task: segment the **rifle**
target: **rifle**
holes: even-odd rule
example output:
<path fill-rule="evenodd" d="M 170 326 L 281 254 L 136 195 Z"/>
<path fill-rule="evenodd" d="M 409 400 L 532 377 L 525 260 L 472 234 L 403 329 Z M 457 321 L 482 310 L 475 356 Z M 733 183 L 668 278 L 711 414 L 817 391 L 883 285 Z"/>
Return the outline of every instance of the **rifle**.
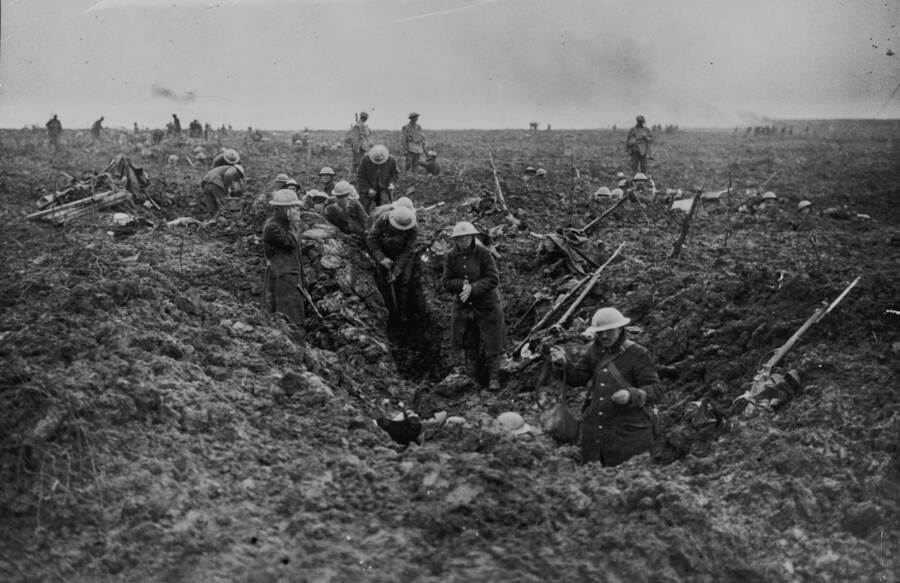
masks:
<path fill-rule="evenodd" d="M 856 277 L 831 304 L 823 302 L 795 333 L 790 337 L 760 369 L 755 376 L 750 389 L 734 401 L 745 399 L 750 400 L 757 396 L 771 384 L 772 370 L 810 327 L 821 320 L 837 306 L 858 282 L 861 277 Z"/>

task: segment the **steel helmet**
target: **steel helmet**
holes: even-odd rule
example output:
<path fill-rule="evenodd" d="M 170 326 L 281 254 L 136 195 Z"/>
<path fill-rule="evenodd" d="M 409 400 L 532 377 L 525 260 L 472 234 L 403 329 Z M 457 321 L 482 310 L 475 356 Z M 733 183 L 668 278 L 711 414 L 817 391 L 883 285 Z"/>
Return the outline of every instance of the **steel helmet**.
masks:
<path fill-rule="evenodd" d="M 237 170 L 242 178 L 245 176 L 245 172 L 243 168 L 240 164 L 233 164 L 232 167 Z"/>
<path fill-rule="evenodd" d="M 391 225 L 398 230 L 405 231 L 415 227 L 417 223 L 415 213 L 412 209 L 405 207 L 395 207 L 389 213 L 388 218 Z"/>
<path fill-rule="evenodd" d="M 389 156 L 389 152 L 386 146 L 379 144 L 372 147 L 368 153 L 369 157 L 374 163 L 379 165 L 385 163 Z"/>
<path fill-rule="evenodd" d="M 627 180 L 623 180 L 620 180 L 617 185 L 620 189 L 621 188 L 627 185 Z"/>
<path fill-rule="evenodd" d="M 223 158 L 225 162 L 231 165 L 239 164 L 240 160 L 240 157 L 237 151 L 233 149 L 225 149 L 223 152 Z"/>
<path fill-rule="evenodd" d="M 536 175 L 539 176 L 544 176 L 548 173 L 547 172 L 544 168 L 538 168 L 536 172 Z"/>
<path fill-rule="evenodd" d="M 612 194 L 611 193 L 610 189 L 606 186 L 602 186 L 595 192 L 595 196 L 609 196 Z"/>
<path fill-rule="evenodd" d="M 531 426 L 525 423 L 525 422 L 521 415 L 515 412 L 509 411 L 501 414 L 497 417 L 496 421 L 499 428 L 512 434 L 517 435 L 531 431 Z"/>
<path fill-rule="evenodd" d="M 404 196 L 397 199 L 393 204 L 394 208 L 403 207 L 408 208 L 412 210 L 416 210 L 415 209 L 414 205 L 410 198 Z"/>
<path fill-rule="evenodd" d="M 620 188 L 616 188 L 611 191 L 610 196 L 616 198 L 620 198 L 624 196 L 624 191 Z"/>
<path fill-rule="evenodd" d="M 285 182 L 285 187 L 291 189 L 289 188 L 293 188 L 296 190 L 300 189 L 299 188 L 299 183 L 294 179 L 290 179 L 286 181 Z"/>
<path fill-rule="evenodd" d="M 274 192 L 270 201 L 269 204 L 273 206 L 297 206 L 301 204 L 296 192 L 290 189 L 281 189 Z"/>
<path fill-rule="evenodd" d="M 363 111 L 364 112 L 360 112 L 359 117 L 362 119 L 366 119 L 370 116 L 369 115 L 367 112 Z"/>
<path fill-rule="evenodd" d="M 455 225 L 451 234 L 451 238 L 468 235 L 476 235 L 480 234 L 477 228 L 470 222 L 465 221 L 461 221 Z"/>
<path fill-rule="evenodd" d="M 618 172 L 616 176 L 619 179 L 623 179 L 625 178 L 625 174 L 622 172 Z"/>
<path fill-rule="evenodd" d="M 437 153 L 434 149 L 426 151 L 426 155 L 429 157 L 437 157 Z"/>
<path fill-rule="evenodd" d="M 639 181 L 644 181 L 648 180 L 648 177 L 643 173 L 639 172 L 634 175 L 633 180 L 636 181 L 641 180 Z"/>
<path fill-rule="evenodd" d="M 765 200 L 773 200 L 777 198 L 776 194 L 772 191 L 767 191 L 762 195 L 762 199 Z"/>
<path fill-rule="evenodd" d="M 319 176 L 325 175 L 329 175 L 334 176 L 335 174 L 334 170 L 331 168 L 326 166 L 322 168 L 319 172 Z"/>
<path fill-rule="evenodd" d="M 286 183 L 290 178 L 287 174 L 283 173 L 281 173 L 276 176 L 274 180 L 276 182 Z"/>
<path fill-rule="evenodd" d="M 355 190 L 354 186 L 345 180 L 341 180 L 336 183 L 332 192 L 335 197 L 343 196 L 347 196 L 353 193 Z"/>
<path fill-rule="evenodd" d="M 419 117 L 419 113 L 415 112 L 411 112 L 408 116 L 409 119 L 417 118 Z"/>
<path fill-rule="evenodd" d="M 639 115 L 636 117 L 636 121 L 641 122 L 645 122 L 645 119 L 643 115 Z"/>
<path fill-rule="evenodd" d="M 529 166 L 525 168 L 525 173 L 528 174 L 533 174 L 537 172 L 533 166 Z"/>
<path fill-rule="evenodd" d="M 804 200 L 799 202 L 797 207 L 799 211 L 810 207 L 812 203 L 808 200 Z"/>
<path fill-rule="evenodd" d="M 584 335 L 593 335 L 594 333 L 623 327 L 629 323 L 630 319 L 624 316 L 617 308 L 608 307 L 597 309 L 592 318 L 590 326 L 585 329 Z"/>

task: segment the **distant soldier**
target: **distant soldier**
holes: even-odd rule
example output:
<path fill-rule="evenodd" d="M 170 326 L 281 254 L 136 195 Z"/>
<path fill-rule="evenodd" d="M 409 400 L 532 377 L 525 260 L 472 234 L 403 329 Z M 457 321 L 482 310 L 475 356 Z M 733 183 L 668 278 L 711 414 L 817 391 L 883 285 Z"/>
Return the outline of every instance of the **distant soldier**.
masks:
<path fill-rule="evenodd" d="M 379 144 L 372 147 L 369 153 L 365 154 L 360 161 L 357 173 L 357 186 L 360 192 L 360 200 L 367 211 L 376 206 L 391 202 L 396 181 L 400 178 L 396 160 L 384 145 Z"/>
<path fill-rule="evenodd" d="M 230 195 L 240 195 L 243 191 L 244 170 L 239 164 L 214 167 L 206 173 L 201 182 L 201 201 L 208 215 L 215 216 L 224 205 L 226 198 Z"/>
<path fill-rule="evenodd" d="M 179 136 L 182 130 L 180 120 L 176 114 L 172 114 L 173 119 L 171 123 L 171 132 Z"/>
<path fill-rule="evenodd" d="M 92 137 L 93 141 L 99 141 L 102 128 L 102 122 L 104 121 L 104 117 L 102 115 L 99 119 L 94 122 L 90 130 Z"/>
<path fill-rule="evenodd" d="M 341 180 L 334 186 L 333 193 L 334 198 L 325 208 L 324 213 L 325 217 L 340 230 L 345 233 L 360 236 L 365 235 L 368 215 L 358 200 L 353 200 L 350 196 L 356 189 L 347 181 Z"/>
<path fill-rule="evenodd" d="M 650 151 L 650 143 L 652 139 L 652 134 L 648 128 L 644 125 L 646 119 L 641 115 L 636 116 L 636 125 L 629 131 L 626 142 L 626 151 L 631 156 L 632 170 L 635 172 L 647 172 L 647 161 Z"/>
<path fill-rule="evenodd" d="M 52 118 L 46 123 L 46 129 L 47 127 L 49 141 L 54 150 L 59 150 L 59 138 L 62 132 L 62 127 L 61 123 L 58 119 L 57 114 L 53 114 Z"/>
<path fill-rule="evenodd" d="M 273 209 L 272 217 L 267 220 L 263 228 L 262 242 L 267 265 L 264 284 L 264 303 L 268 311 L 283 313 L 293 324 L 302 325 L 305 320 L 304 297 L 302 290 L 304 284 L 300 242 L 294 231 L 295 225 L 299 224 L 299 216 L 300 202 L 293 190 L 283 189 L 274 192 L 269 203 Z"/>
<path fill-rule="evenodd" d="M 404 126 L 401 131 L 400 147 L 405 157 L 405 171 L 414 173 L 419 161 L 420 156 L 427 150 L 427 142 L 422 129 L 417 123 L 419 116 L 417 112 L 413 112 L 408 115 L 409 123 Z"/>
<path fill-rule="evenodd" d="M 225 148 L 222 152 L 215 156 L 212 162 L 212 167 L 214 168 L 224 166 L 236 165 L 240 163 L 240 158 L 239 154 L 236 150 Z"/>
<path fill-rule="evenodd" d="M 369 128 L 366 123 L 369 116 L 367 112 L 360 112 L 358 121 L 354 123 L 348 132 L 346 138 L 347 143 L 350 147 L 351 151 L 351 171 L 356 173 L 363 157 L 369 149 L 369 140 L 371 133 Z"/>
<path fill-rule="evenodd" d="M 133 133 L 136 135 L 140 133 L 139 127 L 136 121 L 133 124 Z"/>

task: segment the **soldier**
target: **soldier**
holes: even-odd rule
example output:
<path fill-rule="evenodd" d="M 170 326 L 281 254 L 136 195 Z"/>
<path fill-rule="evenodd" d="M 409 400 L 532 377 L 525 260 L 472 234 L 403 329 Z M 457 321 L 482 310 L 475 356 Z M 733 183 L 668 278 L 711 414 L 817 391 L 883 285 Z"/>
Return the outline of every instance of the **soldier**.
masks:
<path fill-rule="evenodd" d="M 176 114 L 172 114 L 173 121 L 171 123 L 171 132 L 175 134 L 179 136 L 182 130 L 181 126 L 180 121 Z"/>
<path fill-rule="evenodd" d="M 54 150 L 59 150 L 59 138 L 63 130 L 61 123 L 58 119 L 57 114 L 53 114 L 52 118 L 45 124 L 47 129 L 49 141 Z"/>
<path fill-rule="evenodd" d="M 299 220 L 300 201 L 293 190 L 284 189 L 274 192 L 270 203 L 274 212 L 264 225 L 262 241 L 267 264 L 264 283 L 264 303 L 269 312 L 282 312 L 292 323 L 302 326 L 305 320 L 304 297 L 301 290 L 304 285 L 300 243 L 293 231 Z"/>
<path fill-rule="evenodd" d="M 388 150 L 383 144 L 374 146 L 360 161 L 357 173 L 357 186 L 360 196 L 360 200 L 366 210 L 370 211 L 373 207 L 387 203 L 392 201 L 395 184 L 399 177 L 396 159 L 390 155 Z"/>
<path fill-rule="evenodd" d="M 442 280 L 444 289 L 455 295 L 451 329 L 452 347 L 465 351 L 467 360 L 473 368 L 481 352 L 485 358 L 489 375 L 488 391 L 500 391 L 499 368 L 499 359 L 504 347 L 505 333 L 504 317 L 498 294 L 499 274 L 493 254 L 475 238 L 481 233 L 469 222 L 456 223 L 451 235 L 455 247 L 447 254 Z"/>
<path fill-rule="evenodd" d="M 327 166 L 319 170 L 319 190 L 331 196 L 335 187 L 335 173 L 333 169 Z"/>
<path fill-rule="evenodd" d="M 368 233 L 366 239 L 368 248 L 376 263 L 376 284 L 388 309 L 390 319 L 405 321 L 409 319 L 408 306 L 414 284 L 412 280 L 414 268 L 414 250 L 417 237 L 417 223 L 415 211 L 405 206 L 395 208 L 377 218 Z"/>
<path fill-rule="evenodd" d="M 580 386 L 589 382 L 587 398 L 582 409 L 583 414 L 581 438 L 582 463 L 599 461 L 605 466 L 616 466 L 638 454 L 650 451 L 657 431 L 656 415 L 652 408 L 659 398 L 660 380 L 648 350 L 627 338 L 625 327 L 630 321 L 618 309 L 607 307 L 595 311 L 590 326 L 582 333 L 593 341 L 573 360 L 567 359 L 564 351 L 558 347 L 551 348 L 551 361 L 565 366 L 565 382 L 571 386 Z"/>
<path fill-rule="evenodd" d="M 645 117 L 639 114 L 636 118 L 636 125 L 629 131 L 626 142 L 626 150 L 631 158 L 632 171 L 646 173 L 647 171 L 647 161 L 650 151 L 650 143 L 652 139 L 652 135 L 649 129 L 645 125 Z"/>
<path fill-rule="evenodd" d="M 226 198 L 230 195 L 240 195 L 243 191 L 244 170 L 239 164 L 214 167 L 208 171 L 201 181 L 201 201 L 208 215 L 215 216 L 224 205 Z"/>
<path fill-rule="evenodd" d="M 100 116 L 102 117 L 94 122 L 90 130 L 92 137 L 93 141 L 99 141 L 102 128 L 102 123 L 104 120 L 104 116 Z"/>
<path fill-rule="evenodd" d="M 420 156 L 427 150 L 427 142 L 422 129 L 417 122 L 420 114 L 413 112 L 408 115 L 409 123 L 402 128 L 401 132 L 400 147 L 405 156 L 405 171 L 414 173 L 419 161 Z"/>
<path fill-rule="evenodd" d="M 369 149 L 370 130 L 366 123 L 369 116 L 367 112 L 364 111 L 359 114 L 359 118 L 347 133 L 347 142 L 351 149 L 351 172 L 356 172 L 359 167 L 361 160 Z"/>
<path fill-rule="evenodd" d="M 333 194 L 334 198 L 325 208 L 324 213 L 325 217 L 340 230 L 347 234 L 362 236 L 366 234 L 366 226 L 368 215 L 358 200 L 353 200 L 351 196 L 355 189 L 349 182 L 342 180 L 334 185 Z"/>

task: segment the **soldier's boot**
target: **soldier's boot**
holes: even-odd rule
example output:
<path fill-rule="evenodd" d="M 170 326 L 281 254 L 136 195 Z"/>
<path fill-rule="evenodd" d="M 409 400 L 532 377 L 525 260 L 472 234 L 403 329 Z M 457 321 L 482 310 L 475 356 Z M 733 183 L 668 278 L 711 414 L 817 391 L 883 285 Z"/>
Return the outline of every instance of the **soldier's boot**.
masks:
<path fill-rule="evenodd" d="M 500 377 L 500 361 L 497 355 L 488 357 L 488 363 L 489 379 L 488 390 L 494 392 L 501 390 Z"/>

